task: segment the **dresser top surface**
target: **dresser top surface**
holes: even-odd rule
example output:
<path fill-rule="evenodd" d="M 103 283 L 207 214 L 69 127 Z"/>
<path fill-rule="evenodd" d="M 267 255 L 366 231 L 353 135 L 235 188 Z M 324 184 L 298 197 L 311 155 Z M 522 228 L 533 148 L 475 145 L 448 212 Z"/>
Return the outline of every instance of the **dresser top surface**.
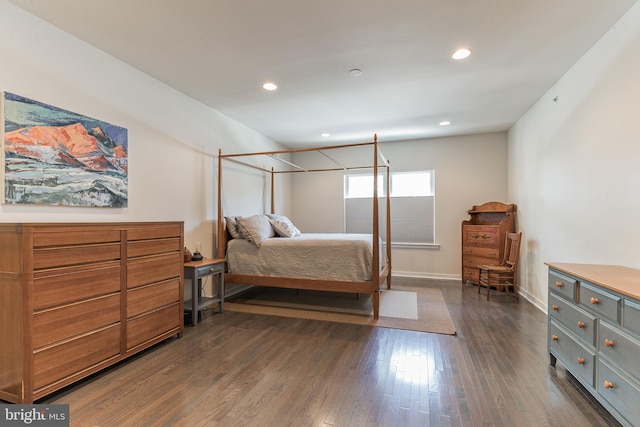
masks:
<path fill-rule="evenodd" d="M 560 271 L 620 293 L 640 300 L 640 270 L 634 269 L 628 267 L 616 265 L 592 264 L 566 263 L 547 262 L 545 264 L 554 269 Z"/>

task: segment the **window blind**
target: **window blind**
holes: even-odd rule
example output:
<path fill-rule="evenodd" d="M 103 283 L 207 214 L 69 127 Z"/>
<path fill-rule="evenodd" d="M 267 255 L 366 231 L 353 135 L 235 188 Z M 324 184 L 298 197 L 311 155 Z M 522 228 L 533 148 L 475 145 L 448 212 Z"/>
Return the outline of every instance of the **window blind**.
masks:
<path fill-rule="evenodd" d="M 421 197 L 394 197 L 390 198 L 391 208 L 391 237 L 392 243 L 415 243 L 430 244 L 435 243 L 434 231 L 435 227 L 434 218 L 434 208 L 435 196 L 425 196 Z M 347 233 L 371 233 L 373 220 L 372 213 L 372 198 L 347 198 L 345 202 L 345 228 Z M 379 198 L 379 233 L 382 238 L 386 240 L 386 199 Z"/>

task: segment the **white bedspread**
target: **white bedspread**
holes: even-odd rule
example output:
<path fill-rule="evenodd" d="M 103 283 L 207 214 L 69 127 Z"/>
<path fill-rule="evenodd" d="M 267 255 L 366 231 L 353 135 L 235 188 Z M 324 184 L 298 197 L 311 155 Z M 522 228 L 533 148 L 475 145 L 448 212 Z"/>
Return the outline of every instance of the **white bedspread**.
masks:
<path fill-rule="evenodd" d="M 236 239 L 228 241 L 227 258 L 230 273 L 280 277 L 311 278 L 350 281 L 360 281 L 371 280 L 372 256 L 372 235 L 366 234 L 305 233 L 300 236 L 292 238 L 271 238 L 262 242 L 260 248 L 246 240 Z M 380 269 L 384 266 L 387 256 L 380 242 L 381 256 Z"/>

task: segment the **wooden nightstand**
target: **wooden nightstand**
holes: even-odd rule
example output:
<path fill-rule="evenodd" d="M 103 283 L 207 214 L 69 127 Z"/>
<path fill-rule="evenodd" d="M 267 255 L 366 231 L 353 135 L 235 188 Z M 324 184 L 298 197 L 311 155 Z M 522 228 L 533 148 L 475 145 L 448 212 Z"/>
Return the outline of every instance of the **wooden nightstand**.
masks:
<path fill-rule="evenodd" d="M 219 308 L 221 313 L 223 312 L 224 294 L 224 273 L 225 259 L 205 259 L 198 261 L 193 261 L 184 263 L 184 279 L 190 279 L 192 282 L 192 299 L 184 302 L 184 310 L 191 313 L 191 326 L 197 325 L 198 313 L 204 308 L 219 302 Z M 218 285 L 217 294 L 213 297 L 206 297 L 202 296 L 201 282 L 203 277 L 209 276 L 213 277 L 218 276 Z"/>

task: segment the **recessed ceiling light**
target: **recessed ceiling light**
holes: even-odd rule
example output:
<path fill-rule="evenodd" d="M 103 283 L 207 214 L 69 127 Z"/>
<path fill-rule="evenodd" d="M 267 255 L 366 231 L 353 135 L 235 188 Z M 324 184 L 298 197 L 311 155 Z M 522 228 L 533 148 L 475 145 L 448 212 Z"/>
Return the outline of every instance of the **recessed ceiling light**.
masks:
<path fill-rule="evenodd" d="M 446 120 L 439 122 L 440 127 L 441 126 L 445 126 L 450 125 L 451 122 Z"/>
<path fill-rule="evenodd" d="M 453 53 L 452 58 L 458 60 L 466 58 L 471 54 L 471 51 L 469 49 L 465 48 L 462 48 L 457 50 Z"/>
<path fill-rule="evenodd" d="M 276 90 L 278 87 L 277 85 L 271 82 L 268 82 L 263 84 L 263 87 L 265 90 L 272 91 Z"/>
<path fill-rule="evenodd" d="M 352 69 L 349 71 L 349 75 L 353 77 L 358 77 L 362 75 L 362 71 L 359 69 Z"/>
<path fill-rule="evenodd" d="M 328 133 L 322 133 L 321 136 L 324 137 L 328 137 L 331 135 Z"/>

